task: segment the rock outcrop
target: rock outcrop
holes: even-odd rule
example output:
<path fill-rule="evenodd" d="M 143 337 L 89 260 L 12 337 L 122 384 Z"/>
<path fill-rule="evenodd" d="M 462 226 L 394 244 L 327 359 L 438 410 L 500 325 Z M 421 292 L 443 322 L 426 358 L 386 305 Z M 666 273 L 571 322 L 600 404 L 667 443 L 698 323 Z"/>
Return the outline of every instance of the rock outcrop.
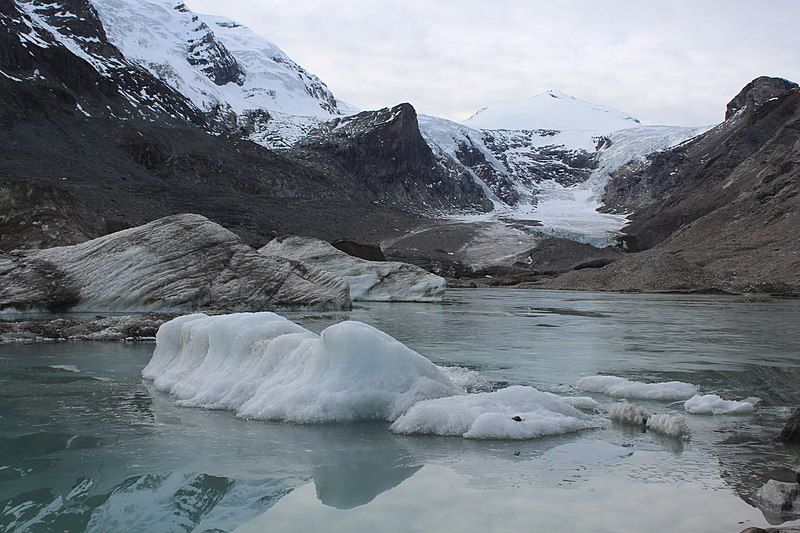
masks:
<path fill-rule="evenodd" d="M 75 244 L 89 240 L 125 228 L 124 224 L 103 218 L 69 193 L 53 186 L 37 185 L 22 181 L 0 188 L 0 250 L 9 251 L 18 248 L 32 248 L 36 249 Z"/>
<path fill-rule="evenodd" d="M 800 516 L 800 484 L 782 482 L 771 479 L 757 491 L 755 498 L 756 505 L 766 513 L 778 517 L 787 517 Z"/>
<path fill-rule="evenodd" d="M 780 434 L 780 439 L 786 442 L 795 443 L 800 442 L 800 408 L 797 408 L 792 414 Z M 799 484 L 800 480 L 798 480 Z"/>
<path fill-rule="evenodd" d="M 288 236 L 276 238 L 258 251 L 262 254 L 275 259 L 284 258 L 288 260 L 299 261 L 312 267 L 343 279 L 350 285 L 350 296 L 352 300 L 373 301 L 440 301 L 445 289 L 445 280 L 414 265 L 399 262 L 377 261 L 369 261 L 349 255 L 335 248 L 327 242 L 312 238 L 296 236 Z"/>
<path fill-rule="evenodd" d="M 233 233 L 199 215 L 183 214 L 163 218 L 145 225 L 125 230 L 80 244 L 25 253 L 0 255 L 0 309 L 64 311 L 153 311 L 180 312 L 199 309 L 224 310 L 263 310 L 286 307 L 337 309 L 349 307 L 351 303 L 346 282 L 299 262 L 260 254 L 245 244 Z"/>
<path fill-rule="evenodd" d="M 289 152 L 293 158 L 323 169 L 335 182 L 348 184 L 366 198 L 394 208 L 416 212 L 428 212 L 435 210 L 475 209 L 489 212 L 493 206 L 482 189 L 469 174 L 448 171 L 438 165 L 432 151 L 420 133 L 416 112 L 410 104 L 404 103 L 391 108 L 365 112 L 332 120 L 313 130 Z"/>

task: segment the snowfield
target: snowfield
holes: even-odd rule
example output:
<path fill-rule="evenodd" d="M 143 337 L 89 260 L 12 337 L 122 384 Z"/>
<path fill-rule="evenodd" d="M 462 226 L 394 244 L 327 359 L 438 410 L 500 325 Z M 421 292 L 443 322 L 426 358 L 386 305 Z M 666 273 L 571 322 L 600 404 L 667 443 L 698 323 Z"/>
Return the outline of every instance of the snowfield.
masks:
<path fill-rule="evenodd" d="M 613 108 L 578 99 L 557 90 L 549 90 L 521 102 L 501 103 L 485 107 L 463 122 L 467 126 L 478 129 L 489 130 L 514 130 L 541 131 L 543 145 L 562 145 L 570 148 L 594 151 L 596 144 L 595 138 L 615 131 L 638 126 L 639 120 Z"/>

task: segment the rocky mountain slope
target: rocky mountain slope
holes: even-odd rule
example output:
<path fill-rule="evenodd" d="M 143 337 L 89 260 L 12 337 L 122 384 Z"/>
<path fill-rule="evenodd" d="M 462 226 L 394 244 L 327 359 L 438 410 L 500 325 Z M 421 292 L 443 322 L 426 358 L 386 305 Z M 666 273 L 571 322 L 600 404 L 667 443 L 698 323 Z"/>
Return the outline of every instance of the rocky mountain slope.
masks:
<path fill-rule="evenodd" d="M 0 186 L 22 181 L 60 188 L 94 210 L 99 217 L 137 225 L 174 213 L 196 211 L 237 232 L 249 242 L 262 244 L 278 233 L 308 233 L 327 238 L 371 236 L 371 241 L 388 232 L 400 231 L 418 222 L 417 217 L 373 203 L 353 184 L 241 138 L 240 133 L 221 133 L 215 118 L 140 65 L 127 59 L 108 39 L 96 9 L 86 0 L 69 0 L 47 3 L 0 0 L 0 141 L 5 149 L 0 160 Z"/>
<path fill-rule="evenodd" d="M 776 78 L 757 78 L 728 104 L 727 121 L 698 137 L 671 150 L 652 155 L 646 165 L 624 169 L 614 174 L 605 191 L 606 205 L 633 212 L 622 241 L 630 251 L 636 251 L 615 264 L 593 272 L 576 272 L 551 282 L 548 286 L 632 290 L 690 290 L 751 291 L 777 293 L 800 293 L 800 130 L 800 88 L 795 84 Z M 634 271 L 639 279 L 630 278 Z"/>
<path fill-rule="evenodd" d="M 321 122 L 353 111 L 350 107 L 337 101 L 324 82 L 298 65 L 274 44 L 234 21 L 221 17 L 193 13 L 185 4 L 166 0 L 92 0 L 111 42 L 127 57 L 185 96 L 199 109 L 211 115 L 222 127 L 240 131 L 253 140 L 268 147 L 286 147 Z"/>

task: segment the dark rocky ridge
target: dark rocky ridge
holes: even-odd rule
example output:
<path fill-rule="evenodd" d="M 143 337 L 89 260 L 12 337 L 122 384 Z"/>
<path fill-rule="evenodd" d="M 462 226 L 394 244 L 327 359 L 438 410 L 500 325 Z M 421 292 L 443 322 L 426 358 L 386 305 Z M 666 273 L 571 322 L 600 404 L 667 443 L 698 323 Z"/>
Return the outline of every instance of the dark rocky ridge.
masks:
<path fill-rule="evenodd" d="M 438 165 L 430 148 L 421 135 L 415 110 L 410 104 L 404 103 L 392 108 L 363 112 L 356 115 L 332 120 L 313 131 L 288 152 L 290 157 L 320 169 L 338 184 L 349 184 L 367 198 L 399 209 L 419 212 L 470 208 L 489 211 L 492 205 L 478 185 L 466 174 L 450 174 Z"/>

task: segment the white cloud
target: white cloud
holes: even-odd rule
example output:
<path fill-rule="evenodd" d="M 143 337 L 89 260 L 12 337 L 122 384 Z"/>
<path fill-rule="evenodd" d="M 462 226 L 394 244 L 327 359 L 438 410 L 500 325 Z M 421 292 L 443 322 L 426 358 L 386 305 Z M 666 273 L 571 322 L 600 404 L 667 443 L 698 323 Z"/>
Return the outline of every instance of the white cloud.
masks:
<path fill-rule="evenodd" d="M 725 104 L 752 78 L 768 74 L 800 80 L 800 65 L 795 56 L 800 47 L 800 32 L 795 31 L 800 15 L 800 2 L 793 0 L 603 0 L 549 0 L 545 1 L 485 0 L 350 0 L 337 3 L 313 0 L 189 0 L 193 10 L 233 17 L 277 44 L 296 61 L 322 78 L 338 97 L 366 110 L 409 100 L 420 112 L 463 120 L 480 107 L 498 101 L 519 100 L 553 87 L 582 98 L 615 107 L 640 118 L 643 122 L 688 125 L 715 123 L 723 118 Z"/>

